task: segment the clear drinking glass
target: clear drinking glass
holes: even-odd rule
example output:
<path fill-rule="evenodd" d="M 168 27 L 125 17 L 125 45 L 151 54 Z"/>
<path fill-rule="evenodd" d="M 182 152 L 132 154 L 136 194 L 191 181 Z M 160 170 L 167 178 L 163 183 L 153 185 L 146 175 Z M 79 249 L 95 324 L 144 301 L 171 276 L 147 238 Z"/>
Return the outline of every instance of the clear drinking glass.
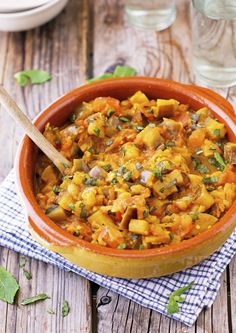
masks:
<path fill-rule="evenodd" d="M 208 85 L 219 87 L 228 87 L 236 84 L 236 0 L 193 0 L 192 31 L 193 55 L 193 71 L 196 75 L 197 80 Z"/>
<path fill-rule="evenodd" d="M 147 29 L 151 29 L 159 31 L 163 30 L 167 28 L 174 22 L 176 15 L 176 7 L 175 0 L 125 0 L 125 9 L 129 22 L 134 25 L 141 28 Z"/>

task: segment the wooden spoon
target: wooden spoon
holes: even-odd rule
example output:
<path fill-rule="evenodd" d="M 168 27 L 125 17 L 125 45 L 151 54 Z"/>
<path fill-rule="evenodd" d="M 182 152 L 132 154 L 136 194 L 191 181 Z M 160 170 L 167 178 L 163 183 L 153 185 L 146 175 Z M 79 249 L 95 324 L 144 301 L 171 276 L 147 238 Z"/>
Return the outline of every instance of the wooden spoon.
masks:
<path fill-rule="evenodd" d="M 63 155 L 59 153 L 56 149 L 43 135 L 36 126 L 34 126 L 27 116 L 23 112 L 16 103 L 9 95 L 5 89 L 0 85 L 0 102 L 5 108 L 13 119 L 22 126 L 26 133 L 32 140 L 44 153 L 53 163 L 59 170 L 64 176 L 65 172 L 65 169 L 71 166 L 71 162 L 66 159 Z"/>

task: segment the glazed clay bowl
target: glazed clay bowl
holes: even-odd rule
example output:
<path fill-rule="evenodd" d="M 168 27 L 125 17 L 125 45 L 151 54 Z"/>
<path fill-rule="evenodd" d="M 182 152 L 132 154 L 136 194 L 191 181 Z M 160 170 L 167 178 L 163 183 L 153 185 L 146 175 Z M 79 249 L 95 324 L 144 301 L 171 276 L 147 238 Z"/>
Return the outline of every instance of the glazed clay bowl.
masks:
<path fill-rule="evenodd" d="M 74 236 L 58 226 L 46 216 L 37 203 L 34 193 L 33 179 L 38 149 L 26 135 L 19 148 L 18 155 L 16 161 L 17 181 L 19 190 L 24 202 L 29 222 L 29 229 L 33 237 L 45 247 L 60 254 L 70 261 L 89 270 L 106 275 L 127 278 L 134 278 L 157 277 L 169 274 L 190 267 L 206 258 L 219 248 L 231 234 L 236 225 L 236 201 L 220 220 L 210 229 L 190 239 L 185 240 L 180 243 L 160 248 L 140 250 L 125 250 L 113 249 L 89 243 Z M 230 141 L 236 142 L 236 120 L 234 116 L 232 107 L 224 98 L 209 90 L 194 86 L 190 86 L 168 80 L 140 77 L 126 78 L 106 80 L 82 86 L 64 95 L 45 109 L 33 122 L 42 132 L 47 122 L 60 126 L 66 122 L 73 109 L 83 101 L 89 101 L 100 96 L 110 96 L 122 100 L 140 90 L 144 92 L 151 99 L 161 98 L 166 99 L 174 98 L 182 103 L 188 104 L 194 111 L 206 105 L 212 112 L 215 117 L 226 125 Z"/>

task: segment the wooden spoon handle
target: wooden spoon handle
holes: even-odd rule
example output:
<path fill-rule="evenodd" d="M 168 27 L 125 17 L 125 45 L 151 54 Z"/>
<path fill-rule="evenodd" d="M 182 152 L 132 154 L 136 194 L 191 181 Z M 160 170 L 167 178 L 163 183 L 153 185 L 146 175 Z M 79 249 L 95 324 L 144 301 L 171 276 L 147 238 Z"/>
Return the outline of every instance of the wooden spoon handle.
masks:
<path fill-rule="evenodd" d="M 56 149 L 43 135 L 36 126 L 34 126 L 27 116 L 23 112 L 18 106 L 15 101 L 11 98 L 5 89 L 0 85 L 0 102 L 5 108 L 13 119 L 22 126 L 26 133 L 32 140 L 44 153 L 54 164 L 59 170 L 63 175 L 66 168 L 71 166 L 71 162 L 66 159 L 63 155 L 59 153 Z"/>

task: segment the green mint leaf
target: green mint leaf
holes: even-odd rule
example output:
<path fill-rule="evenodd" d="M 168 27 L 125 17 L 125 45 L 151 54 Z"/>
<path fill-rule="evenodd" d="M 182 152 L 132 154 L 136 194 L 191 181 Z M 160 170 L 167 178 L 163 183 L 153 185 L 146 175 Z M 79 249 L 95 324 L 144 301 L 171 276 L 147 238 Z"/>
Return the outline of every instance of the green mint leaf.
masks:
<path fill-rule="evenodd" d="M 130 119 L 127 118 L 123 116 L 122 116 L 118 118 L 120 119 L 120 120 L 125 123 L 128 122 L 130 122 Z"/>
<path fill-rule="evenodd" d="M 13 304 L 14 300 L 16 294 L 19 289 L 19 286 L 16 280 L 4 267 L 0 266 L 0 299 L 10 304 Z"/>
<path fill-rule="evenodd" d="M 91 83 L 102 80 L 106 79 L 113 78 L 113 74 L 111 73 L 106 73 L 104 74 L 103 74 L 94 78 L 92 78 L 88 80 L 87 79 L 87 83 Z"/>
<path fill-rule="evenodd" d="M 28 280 L 32 279 L 32 274 L 28 271 L 24 269 L 23 268 L 23 273 L 27 280 L 28 278 Z"/>
<path fill-rule="evenodd" d="M 167 310 L 167 314 L 170 314 L 179 312 L 179 307 L 178 303 L 173 299 L 175 298 L 170 298 L 167 305 L 166 310 Z"/>
<path fill-rule="evenodd" d="M 48 308 L 47 313 L 50 314 L 55 314 L 55 312 L 50 308 Z"/>
<path fill-rule="evenodd" d="M 221 171 L 222 171 L 224 170 L 226 166 L 225 162 L 221 156 L 218 152 L 214 152 L 214 157 L 217 162 L 218 162 L 221 167 Z"/>
<path fill-rule="evenodd" d="M 40 70 L 29 70 L 27 71 L 23 71 L 17 72 L 14 76 L 18 84 L 23 87 L 30 81 L 32 85 L 33 84 L 40 84 L 44 83 L 52 78 L 50 74 L 46 71 Z"/>
<path fill-rule="evenodd" d="M 167 314 L 170 314 L 179 312 L 179 306 L 177 302 L 184 302 L 185 300 L 181 295 L 191 288 L 193 286 L 194 282 L 195 281 L 192 281 L 187 285 L 178 289 L 169 295 L 169 298 L 168 303 L 166 308 L 167 312 Z"/>
<path fill-rule="evenodd" d="M 44 294 L 38 294 L 32 297 L 27 298 L 23 300 L 22 299 L 21 305 L 27 305 L 50 298 L 48 295 Z"/>
<path fill-rule="evenodd" d="M 70 309 L 68 301 L 64 300 L 62 307 L 61 312 L 62 317 L 64 317 L 68 315 L 70 311 Z"/>
<path fill-rule="evenodd" d="M 221 132 L 220 129 L 215 129 L 213 132 L 216 137 L 220 137 Z"/>
<path fill-rule="evenodd" d="M 136 70 L 134 68 L 127 66 L 123 66 L 117 65 L 115 69 L 113 74 L 115 78 L 116 77 L 124 77 L 135 76 L 136 74 Z"/>

